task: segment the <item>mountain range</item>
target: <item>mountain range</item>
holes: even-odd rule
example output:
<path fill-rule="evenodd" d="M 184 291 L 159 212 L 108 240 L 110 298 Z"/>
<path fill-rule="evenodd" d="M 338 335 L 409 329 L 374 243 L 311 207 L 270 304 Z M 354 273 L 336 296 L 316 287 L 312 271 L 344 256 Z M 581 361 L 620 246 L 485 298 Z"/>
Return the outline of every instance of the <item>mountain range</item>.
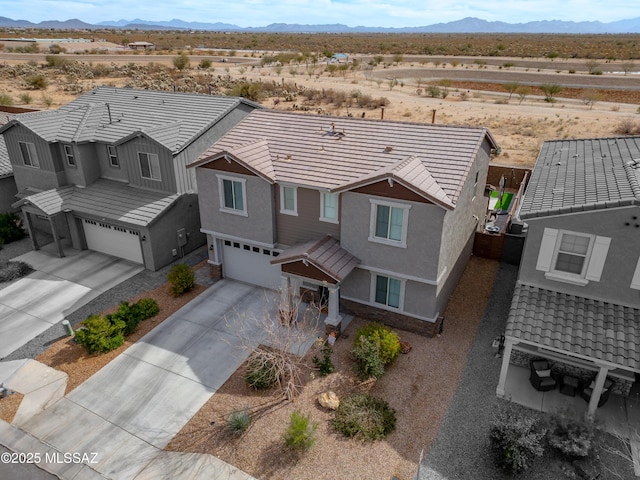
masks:
<path fill-rule="evenodd" d="M 521 23 L 492 22 L 477 18 L 469 17 L 456 21 L 434 24 L 425 26 L 397 28 L 357 26 L 353 27 L 341 24 L 319 24 L 311 25 L 276 23 L 261 27 L 240 27 L 236 25 L 224 23 L 188 22 L 177 19 L 166 21 L 148 21 L 140 19 L 111 21 L 103 21 L 96 24 L 90 24 L 77 19 L 62 21 L 46 21 L 35 23 L 24 20 L 14 20 L 0 16 L 0 28 L 35 28 L 69 30 L 91 30 L 107 28 L 149 30 L 185 30 L 243 32 L 304 33 L 545 33 L 578 34 L 605 34 L 640 33 L 640 17 L 605 23 L 597 21 L 579 22 L 555 20 L 536 21 Z"/>

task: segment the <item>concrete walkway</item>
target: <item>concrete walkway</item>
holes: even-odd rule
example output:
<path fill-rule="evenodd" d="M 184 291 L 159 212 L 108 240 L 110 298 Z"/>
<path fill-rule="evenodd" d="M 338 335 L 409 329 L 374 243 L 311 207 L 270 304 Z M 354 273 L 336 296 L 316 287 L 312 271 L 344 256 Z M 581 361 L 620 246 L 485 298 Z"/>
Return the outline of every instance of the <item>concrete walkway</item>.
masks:
<path fill-rule="evenodd" d="M 0 286 L 0 359 L 2 359 L 60 321 L 80 307 L 121 282 L 143 270 L 144 266 L 89 250 L 82 251 L 65 248 L 66 257 L 60 258 L 53 252 L 53 243 L 38 251 L 33 251 L 12 259 L 29 263 L 37 271 L 6 286 Z"/>
<path fill-rule="evenodd" d="M 275 319 L 274 293 L 223 279 L 173 315 L 64 398 L 60 399 L 41 413 L 17 425 L 0 428 L 0 440 L 12 450 L 23 451 L 24 445 L 33 448 L 48 449 L 62 453 L 73 452 L 90 455 L 95 461 L 87 466 L 43 462 L 42 468 L 63 478 L 86 479 L 103 477 L 123 480 L 157 478 L 187 479 L 203 477 L 230 480 L 248 480 L 250 476 L 208 455 L 183 454 L 161 450 L 244 361 L 248 355 L 247 344 L 256 345 L 264 341 L 258 321 L 266 316 Z M 306 351 L 320 332 L 320 326 L 307 336 L 307 341 L 295 348 L 301 353 Z"/>

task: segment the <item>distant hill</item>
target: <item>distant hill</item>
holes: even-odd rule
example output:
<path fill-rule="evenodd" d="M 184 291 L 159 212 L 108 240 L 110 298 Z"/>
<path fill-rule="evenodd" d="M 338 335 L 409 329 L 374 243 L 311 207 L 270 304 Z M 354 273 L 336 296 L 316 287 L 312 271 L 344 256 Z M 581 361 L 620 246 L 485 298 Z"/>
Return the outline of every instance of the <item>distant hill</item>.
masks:
<path fill-rule="evenodd" d="M 110 21 L 104 21 L 97 24 L 89 24 L 77 19 L 62 21 L 44 21 L 36 24 L 25 20 L 14 20 L 0 16 L 0 27 L 18 28 L 83 29 L 87 30 L 105 28 L 152 30 L 189 30 L 299 33 L 553 33 L 576 34 L 601 34 L 640 33 L 640 17 L 607 23 L 597 21 L 579 22 L 553 20 L 522 23 L 490 22 L 479 18 L 469 17 L 456 21 L 434 24 L 426 26 L 397 28 L 356 26 L 352 27 L 343 24 L 311 25 L 276 23 L 261 27 L 249 27 L 245 28 L 225 23 L 188 22 L 177 19 L 166 21 L 147 21 L 142 19 Z"/>

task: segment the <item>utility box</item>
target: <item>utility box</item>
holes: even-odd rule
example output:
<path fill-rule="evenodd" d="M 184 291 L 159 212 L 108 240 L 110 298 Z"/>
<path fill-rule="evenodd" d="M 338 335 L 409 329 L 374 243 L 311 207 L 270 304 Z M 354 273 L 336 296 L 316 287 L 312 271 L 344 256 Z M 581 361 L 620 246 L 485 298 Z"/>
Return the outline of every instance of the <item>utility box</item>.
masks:
<path fill-rule="evenodd" d="M 177 231 L 177 240 L 178 246 L 182 247 L 186 245 L 187 241 L 186 229 L 182 228 Z"/>

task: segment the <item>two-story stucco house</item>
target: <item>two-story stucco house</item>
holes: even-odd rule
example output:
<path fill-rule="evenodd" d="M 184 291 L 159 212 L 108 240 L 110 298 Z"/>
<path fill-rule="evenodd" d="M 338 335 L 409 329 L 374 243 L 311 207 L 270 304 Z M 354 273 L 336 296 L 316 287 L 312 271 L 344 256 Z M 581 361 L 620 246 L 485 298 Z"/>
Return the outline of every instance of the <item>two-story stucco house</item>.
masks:
<path fill-rule="evenodd" d="M 17 188 L 14 179 L 13 171 L 3 138 L 0 135 L 0 213 L 11 211 L 13 210 L 12 205 L 15 201 L 15 196 L 17 192 Z M 3 112 L 0 112 L 0 127 L 5 124 L 10 120 L 11 116 Z"/>
<path fill-rule="evenodd" d="M 527 225 L 526 242 L 507 326 L 502 370 L 497 391 L 498 396 L 506 396 L 508 374 L 512 364 L 528 368 L 530 360 L 540 358 L 548 360 L 558 374 L 571 376 L 590 388 L 588 412 L 592 416 L 609 386 L 616 393 L 627 394 L 640 370 L 640 137 L 552 141 L 543 144 L 520 208 L 519 216 Z"/>
<path fill-rule="evenodd" d="M 240 98 L 101 87 L 81 96 L 57 110 L 18 115 L 0 128 L 17 186 L 24 219 L 35 249 L 39 248 L 34 229 L 43 229 L 52 235 L 59 255 L 64 256 L 64 246 L 70 243 L 73 248 L 95 250 L 143 264 L 147 269 L 156 270 L 204 243 L 200 228 L 196 186 L 193 172 L 185 167 L 258 105 Z"/>
<path fill-rule="evenodd" d="M 328 325 L 339 329 L 342 310 L 430 335 L 438 332 L 446 303 L 470 256 L 475 228 L 486 211 L 487 201 L 483 196 L 490 157 L 497 144 L 486 129 L 324 116 L 313 116 L 256 109 L 206 151 L 194 164 L 199 192 L 202 231 L 207 237 L 214 274 L 274 289 L 312 290 L 328 300 Z"/>

